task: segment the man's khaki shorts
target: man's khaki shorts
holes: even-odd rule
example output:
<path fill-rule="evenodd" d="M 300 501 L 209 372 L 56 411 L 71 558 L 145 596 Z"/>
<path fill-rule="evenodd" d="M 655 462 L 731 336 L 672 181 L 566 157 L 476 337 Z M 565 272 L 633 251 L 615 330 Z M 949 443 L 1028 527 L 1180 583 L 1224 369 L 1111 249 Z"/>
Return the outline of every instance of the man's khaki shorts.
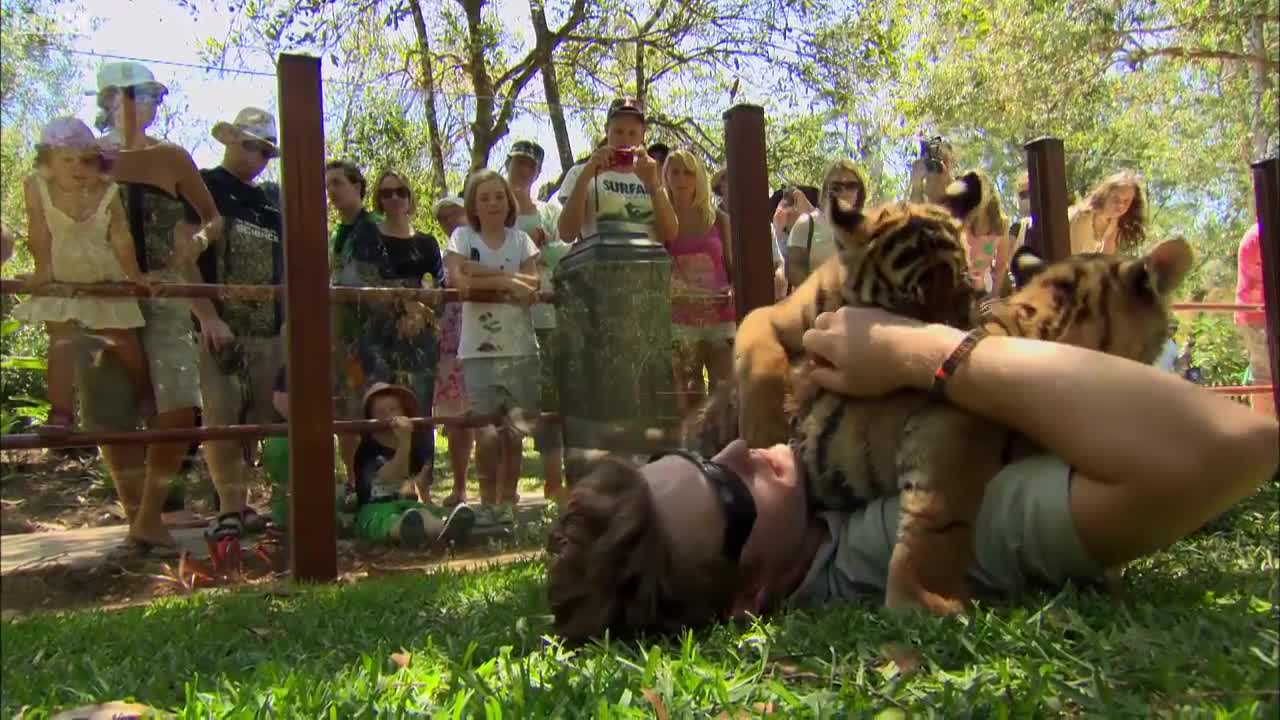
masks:
<path fill-rule="evenodd" d="M 1070 581 L 1092 584 L 1100 580 L 1104 568 L 1086 552 L 1075 527 L 1070 508 L 1071 468 L 1057 458 L 1044 455 L 1023 459 L 1004 468 L 989 485 L 978 518 L 976 540 L 977 562 L 968 572 L 975 596 L 991 599 L 1013 597 L 1029 591 L 1058 588 Z M 809 573 L 794 599 L 802 603 L 871 596 L 883 599 L 891 554 L 897 537 L 899 498 L 895 496 L 880 499 L 853 513 L 823 513 L 835 542 L 822 546 Z"/>
<path fill-rule="evenodd" d="M 273 422 L 275 415 L 272 401 L 275 377 L 281 365 L 281 343 L 278 337 L 264 338 L 237 338 L 244 355 L 244 369 L 239 373 L 228 375 L 222 373 L 214 356 L 202 347 L 200 353 L 199 374 L 201 393 L 204 401 L 203 422 L 207 426 Z"/>

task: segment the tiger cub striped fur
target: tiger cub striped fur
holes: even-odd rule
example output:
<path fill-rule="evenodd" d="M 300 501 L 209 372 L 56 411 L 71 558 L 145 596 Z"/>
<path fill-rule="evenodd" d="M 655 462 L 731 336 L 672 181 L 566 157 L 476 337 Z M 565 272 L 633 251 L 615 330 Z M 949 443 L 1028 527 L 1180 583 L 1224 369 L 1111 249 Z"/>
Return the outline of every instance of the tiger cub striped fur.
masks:
<path fill-rule="evenodd" d="M 793 407 L 793 445 L 804 472 L 812 503 L 821 509 L 850 510 L 886 494 L 901 492 L 900 534 L 890 562 L 885 604 L 890 607 L 920 607 L 939 614 L 959 612 L 969 596 L 965 570 L 974 562 L 974 527 L 986 485 L 1006 463 L 1016 433 L 916 390 L 902 390 L 881 398 L 854 399 L 807 387 L 800 372 Z M 1016 290 L 1008 299 L 989 305 L 982 325 L 989 334 L 1027 337 L 1073 344 L 1148 363 L 1155 361 L 1168 329 L 1168 300 L 1191 266 L 1191 252 L 1184 240 L 1164 242 L 1145 257 L 1130 261 L 1101 255 L 1077 256 L 1048 265 L 1028 249 L 1020 249 L 1010 264 Z M 846 271 L 839 304 L 874 306 L 918 319 L 964 327 L 977 304 L 966 273 L 959 224 L 933 207 L 891 206 L 865 216 L 836 204 L 829 212 Z"/>

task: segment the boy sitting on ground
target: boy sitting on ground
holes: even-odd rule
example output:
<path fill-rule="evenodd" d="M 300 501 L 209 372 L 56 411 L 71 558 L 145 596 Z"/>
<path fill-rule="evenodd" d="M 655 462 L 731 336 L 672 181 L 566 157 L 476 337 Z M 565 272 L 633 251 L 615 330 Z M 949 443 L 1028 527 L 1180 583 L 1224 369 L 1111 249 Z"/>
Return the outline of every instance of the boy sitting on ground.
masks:
<path fill-rule="evenodd" d="M 354 528 L 355 537 L 374 540 L 393 540 L 406 547 L 419 547 L 455 541 L 465 537 L 475 523 L 475 512 L 463 502 L 448 511 L 429 505 L 430 451 L 431 434 L 414 430 L 409 418 L 419 416 L 419 402 L 412 391 L 402 386 L 375 382 L 366 393 L 363 404 L 365 419 L 392 420 L 391 429 L 372 432 L 362 437 L 355 453 L 355 483 L 358 506 Z M 412 481 L 414 489 L 404 492 Z"/>

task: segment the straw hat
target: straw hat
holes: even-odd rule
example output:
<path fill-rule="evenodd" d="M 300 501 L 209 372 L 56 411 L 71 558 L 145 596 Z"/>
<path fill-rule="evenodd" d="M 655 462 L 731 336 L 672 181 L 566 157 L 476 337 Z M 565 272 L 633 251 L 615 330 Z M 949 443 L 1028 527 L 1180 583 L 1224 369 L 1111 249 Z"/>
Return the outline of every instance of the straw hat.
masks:
<path fill-rule="evenodd" d="M 405 386 L 378 382 L 370 386 L 363 399 L 364 418 L 370 418 L 372 401 L 379 395 L 386 393 L 398 395 L 405 413 L 406 417 L 418 417 L 420 412 L 419 402 L 414 392 Z"/>
<path fill-rule="evenodd" d="M 277 129 L 274 116 L 261 108 L 247 107 L 240 111 L 232 122 L 219 121 L 212 129 L 212 136 L 225 145 L 231 145 L 249 139 L 261 142 L 269 146 L 274 154 L 279 154 Z"/>

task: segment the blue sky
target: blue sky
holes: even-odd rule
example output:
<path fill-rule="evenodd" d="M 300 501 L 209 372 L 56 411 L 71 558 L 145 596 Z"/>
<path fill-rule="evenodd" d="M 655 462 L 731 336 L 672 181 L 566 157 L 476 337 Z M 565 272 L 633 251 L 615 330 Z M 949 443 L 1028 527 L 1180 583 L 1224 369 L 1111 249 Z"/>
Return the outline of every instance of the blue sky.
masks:
<path fill-rule="evenodd" d="M 165 110 L 174 116 L 168 126 L 155 128 L 171 140 L 187 148 L 201 168 L 213 165 L 220 161 L 221 147 L 208 134 L 214 122 L 231 119 L 242 106 L 258 106 L 277 113 L 275 75 L 243 74 L 233 70 L 272 74 L 275 70 L 264 56 L 258 62 L 221 72 L 186 66 L 203 64 L 199 48 L 207 38 L 222 35 L 231 24 L 225 9 L 202 2 L 199 15 L 194 17 L 171 0 L 97 0 L 68 22 L 76 34 L 72 42 L 85 91 L 92 91 L 96 68 L 111 55 L 145 60 L 157 78 L 171 88 Z M 517 118 L 510 133 L 493 152 L 492 162 L 499 163 L 507 146 L 517 138 L 533 138 L 547 149 L 543 179 L 555 178 L 561 169 L 550 124 L 527 113 Z M 520 34 L 528 30 L 528 4 L 514 0 L 499 0 L 500 11 L 511 16 L 505 25 Z M 591 143 L 586 131 L 571 117 L 567 119 L 575 153 L 581 154 Z M 82 96 L 76 115 L 91 123 L 97 111 L 91 94 Z M 542 99 L 540 81 L 529 84 L 524 97 L 535 102 Z"/>

